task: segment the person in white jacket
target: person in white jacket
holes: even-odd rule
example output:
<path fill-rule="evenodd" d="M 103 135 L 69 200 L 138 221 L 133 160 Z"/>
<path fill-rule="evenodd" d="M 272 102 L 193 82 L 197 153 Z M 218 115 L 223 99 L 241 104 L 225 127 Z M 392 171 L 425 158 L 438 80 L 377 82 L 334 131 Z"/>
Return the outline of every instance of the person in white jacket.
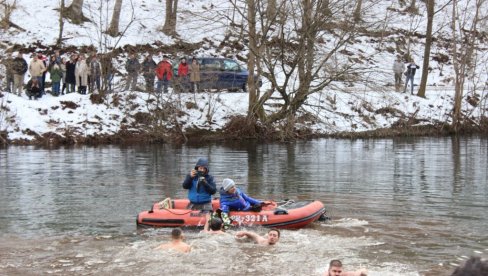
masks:
<path fill-rule="evenodd" d="M 86 62 L 85 56 L 84 55 L 80 55 L 77 62 L 76 63 L 75 70 L 76 84 L 78 88 L 78 92 L 81 94 L 86 94 L 87 90 L 88 82 L 88 77 L 90 69 Z"/>
<path fill-rule="evenodd" d="M 43 61 L 39 59 L 38 55 L 35 53 L 33 54 L 33 58 L 31 61 L 29 65 L 29 74 L 30 74 L 32 78 L 34 78 L 38 80 L 40 85 L 41 84 L 42 84 L 42 77 L 43 74 L 47 69 Z M 43 91 L 43 89 L 42 85 L 41 86 L 41 91 Z"/>
<path fill-rule="evenodd" d="M 393 67 L 395 82 L 395 87 L 397 91 L 400 89 L 401 85 L 402 77 L 405 67 L 404 63 L 401 61 L 401 57 L 399 56 L 398 55 L 396 59 L 394 62 Z"/>

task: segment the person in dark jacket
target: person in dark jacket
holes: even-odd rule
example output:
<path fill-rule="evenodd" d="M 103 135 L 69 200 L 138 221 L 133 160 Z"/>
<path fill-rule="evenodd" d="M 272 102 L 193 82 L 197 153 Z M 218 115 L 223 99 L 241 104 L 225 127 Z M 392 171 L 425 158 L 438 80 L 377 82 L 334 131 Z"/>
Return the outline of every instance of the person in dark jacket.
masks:
<path fill-rule="evenodd" d="M 17 93 L 20 96 L 22 93 L 24 82 L 24 78 L 26 71 L 27 73 L 28 67 L 27 63 L 25 60 L 22 55 L 22 53 L 19 53 L 14 59 L 12 64 L 12 68 L 14 75 L 14 82 L 13 93 Z"/>
<path fill-rule="evenodd" d="M 235 186 L 235 182 L 231 179 L 224 179 L 220 191 L 220 208 L 223 212 L 228 214 L 230 210 L 241 211 L 247 211 L 251 210 L 256 211 L 260 211 L 261 207 L 265 203 L 247 195 Z"/>
<path fill-rule="evenodd" d="M 140 68 L 140 64 L 135 54 L 131 53 L 128 60 L 126 62 L 125 68 L 127 72 L 127 76 L 125 90 L 129 90 L 129 88 L 133 91 L 137 89 L 137 80 Z"/>
<path fill-rule="evenodd" d="M 30 80 L 29 80 L 26 86 L 27 95 L 29 98 L 31 101 L 33 96 L 35 100 L 36 100 L 42 96 L 42 91 L 38 78 L 34 77 Z"/>
<path fill-rule="evenodd" d="M 148 53 L 144 60 L 142 64 L 143 75 L 145 80 L 146 88 L 146 92 L 153 92 L 154 90 L 154 83 L 156 74 L 155 71 L 156 67 L 157 69 L 157 65 L 156 63 L 153 59 L 152 54 Z"/>
<path fill-rule="evenodd" d="M 216 185 L 213 176 L 209 174 L 208 164 L 208 160 L 205 158 L 199 158 L 195 166 L 191 171 L 189 175 L 188 173 L 182 185 L 184 189 L 188 189 L 188 197 L 190 201 L 188 208 L 194 210 L 199 210 L 212 211 L 211 196 L 216 193 Z"/>
<path fill-rule="evenodd" d="M 410 63 L 407 65 L 407 69 L 406 74 L 405 72 L 406 78 L 405 85 L 403 93 L 405 93 L 408 85 L 409 80 L 411 83 L 411 93 L 413 96 L 414 82 L 414 78 L 416 71 L 416 69 L 419 69 L 419 66 L 415 64 L 414 60 L 412 59 Z"/>
<path fill-rule="evenodd" d="M 65 65 L 66 69 L 66 74 L 65 81 L 67 85 L 67 93 L 71 93 L 76 91 L 76 78 L 75 73 L 76 65 L 78 57 L 77 54 L 72 54 L 69 61 L 67 61 Z"/>

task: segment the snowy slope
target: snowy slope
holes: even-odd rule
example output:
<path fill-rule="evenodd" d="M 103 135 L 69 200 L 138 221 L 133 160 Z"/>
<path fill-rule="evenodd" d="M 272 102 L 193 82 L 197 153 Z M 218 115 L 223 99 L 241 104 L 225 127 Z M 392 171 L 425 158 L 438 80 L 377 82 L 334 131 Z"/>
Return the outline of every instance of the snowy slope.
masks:
<path fill-rule="evenodd" d="M 398 121 L 399 117 L 409 118 L 414 117 L 422 124 L 433 124 L 439 122 L 450 122 L 450 114 L 453 100 L 452 65 L 438 63 L 431 59 L 427 95 L 426 99 L 395 92 L 393 87 L 392 64 L 397 53 L 398 43 L 410 41 L 411 54 L 420 66 L 423 58 L 423 39 L 420 35 L 425 32 L 426 14 L 424 3 L 418 2 L 418 16 L 403 12 L 397 1 L 365 1 L 364 19 L 376 32 L 375 36 L 359 35 L 347 49 L 369 69 L 367 78 L 369 83 L 356 83 L 352 88 L 337 83 L 329 89 L 310 97 L 299 115 L 311 115 L 315 119 L 301 124 L 319 133 L 332 133 L 344 131 L 364 131 L 390 127 Z M 127 45 L 149 45 L 157 51 L 162 46 L 173 45 L 182 41 L 190 43 L 202 43 L 200 48 L 191 53 L 176 52 L 176 54 L 191 54 L 201 56 L 222 55 L 224 51 L 216 46 L 220 44 L 231 27 L 230 22 L 233 17 L 237 22 L 241 15 L 234 10 L 230 1 L 179 1 L 177 26 L 178 40 L 167 36 L 159 31 L 164 22 L 164 2 L 157 0 L 124 1 L 120 25 L 123 36 L 114 39 L 103 33 L 110 21 L 114 1 L 85 0 L 84 15 L 91 20 L 79 26 L 66 22 L 64 32 L 65 46 L 75 46 L 94 45 L 100 52 Z M 133 122 L 132 116 L 138 112 L 152 112 L 154 107 L 147 102 L 149 95 L 142 92 L 120 92 L 123 81 L 120 75 L 115 78 L 117 95 L 123 100 L 120 106 L 92 104 L 87 95 L 72 94 L 59 97 L 48 95 L 36 101 L 29 101 L 25 95 L 21 97 L 5 93 L 0 100 L 0 104 L 7 107 L 0 110 L 0 130 L 7 130 L 9 139 L 30 139 L 34 137 L 30 131 L 40 134 L 50 132 L 62 135 L 69 129 L 81 135 L 110 134 L 117 133 L 123 125 Z M 0 40 L 4 46 L 0 53 L 16 51 L 15 44 L 35 50 L 45 51 L 40 45 L 53 45 L 59 33 L 58 22 L 57 0 L 47 0 L 40 2 L 19 0 L 10 20 L 27 31 L 23 32 L 15 28 L 0 33 Z M 195 127 L 212 130 L 221 129 L 232 115 L 246 115 L 248 95 L 244 93 L 220 93 L 176 94 L 163 95 L 163 100 L 171 99 L 184 111 L 177 119 L 184 128 Z M 449 55 L 445 41 L 449 40 L 449 12 L 447 8 L 437 13 L 435 19 L 434 34 L 440 41 L 432 47 L 431 57 L 441 54 Z M 480 68 L 478 87 L 467 84 L 466 94 L 486 97 L 486 68 Z M 478 118 L 487 112 L 486 100 L 475 107 L 464 101 L 463 112 L 473 119 Z M 75 109 L 64 108 L 62 101 L 72 102 L 79 106 Z M 120 55 L 117 66 L 124 74 L 123 63 L 126 55 Z M 234 50 L 225 53 L 246 56 L 246 48 L 238 52 Z M 484 51 L 476 58 L 487 61 L 488 51 Z M 415 78 L 416 85 L 420 82 L 420 71 Z M 263 91 L 269 88 L 269 83 L 264 81 Z M 162 52 L 154 58 L 157 63 L 161 58 Z M 25 53 L 24 57 L 28 62 L 31 56 Z M 142 88 L 144 80 L 142 76 L 139 81 Z M 275 108 L 270 100 L 269 110 Z M 376 88 L 371 88 L 370 83 L 374 83 Z M 195 103 L 197 108 L 186 103 Z M 444 4 L 438 3 L 439 8 Z"/>

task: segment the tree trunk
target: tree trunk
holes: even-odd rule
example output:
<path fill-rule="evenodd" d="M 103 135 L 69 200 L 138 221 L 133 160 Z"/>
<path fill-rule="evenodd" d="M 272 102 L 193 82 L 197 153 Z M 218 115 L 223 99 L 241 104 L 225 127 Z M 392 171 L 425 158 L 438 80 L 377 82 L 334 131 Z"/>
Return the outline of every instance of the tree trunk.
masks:
<path fill-rule="evenodd" d="M 84 0 L 73 0 L 72 4 L 66 9 L 65 10 L 65 16 L 71 20 L 73 24 L 81 24 L 85 21 L 87 21 L 86 17 L 84 17 L 82 10 Z"/>
<path fill-rule="evenodd" d="M 356 7 L 354 13 L 354 22 L 356 22 L 356 23 L 361 21 L 361 16 L 362 4 L 362 0 L 358 0 L 356 4 Z"/>
<path fill-rule="evenodd" d="M 111 21 L 110 26 L 107 31 L 107 34 L 113 37 L 117 36 L 119 33 L 119 23 L 122 5 L 123 0 L 116 0 L 114 7 L 113 13 Z"/>
<path fill-rule="evenodd" d="M 247 119 L 249 125 L 257 121 L 259 116 L 257 111 L 258 105 L 258 99 L 257 90 L 255 84 L 254 75 L 255 69 L 257 45 L 256 16 L 256 4 L 254 0 L 247 0 L 248 14 L 249 38 L 249 47 L 250 49 L 247 63 L 248 67 L 249 75 L 247 83 L 249 96 L 248 109 Z"/>
<path fill-rule="evenodd" d="M 276 4 L 276 0 L 268 0 L 267 6 L 266 9 L 266 13 L 268 20 L 271 20 L 275 18 L 276 14 L 276 8 L 277 10 Z"/>
<path fill-rule="evenodd" d="M 434 13 L 435 0 L 426 0 L 427 8 L 427 15 L 428 17 L 426 35 L 426 39 L 424 51 L 424 57 L 423 61 L 422 74 L 420 86 L 417 95 L 425 98 L 426 89 L 428 74 L 430 56 L 430 52 L 432 44 L 432 32 Z"/>
<path fill-rule="evenodd" d="M 412 0 L 409 7 L 408 6 L 407 11 L 413 13 L 417 13 L 418 11 L 416 5 L 416 0 Z"/>
<path fill-rule="evenodd" d="M 329 0 L 325 0 L 323 1 L 322 2 L 322 11 L 324 16 L 327 17 L 331 16 L 332 14 L 332 13 L 329 6 L 330 2 Z"/>
<path fill-rule="evenodd" d="M 169 36 L 173 36 L 176 35 L 176 28 L 177 12 L 177 8 L 178 0 L 166 0 L 166 4 L 165 21 L 162 29 L 163 33 Z"/>
<path fill-rule="evenodd" d="M 64 19 L 63 21 L 64 16 L 65 4 L 65 0 L 61 0 L 60 2 L 59 19 L 59 33 L 58 38 L 56 43 L 58 47 L 61 46 L 62 42 L 63 33 L 64 27 Z"/>

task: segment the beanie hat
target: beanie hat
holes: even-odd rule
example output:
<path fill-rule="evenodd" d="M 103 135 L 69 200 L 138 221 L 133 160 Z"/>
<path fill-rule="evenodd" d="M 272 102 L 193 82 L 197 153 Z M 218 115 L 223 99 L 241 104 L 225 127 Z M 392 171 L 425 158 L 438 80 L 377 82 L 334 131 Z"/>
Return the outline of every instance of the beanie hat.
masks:
<path fill-rule="evenodd" d="M 233 180 L 228 178 L 223 180 L 222 186 L 225 192 L 229 191 L 233 186 L 234 188 L 235 184 Z"/>

